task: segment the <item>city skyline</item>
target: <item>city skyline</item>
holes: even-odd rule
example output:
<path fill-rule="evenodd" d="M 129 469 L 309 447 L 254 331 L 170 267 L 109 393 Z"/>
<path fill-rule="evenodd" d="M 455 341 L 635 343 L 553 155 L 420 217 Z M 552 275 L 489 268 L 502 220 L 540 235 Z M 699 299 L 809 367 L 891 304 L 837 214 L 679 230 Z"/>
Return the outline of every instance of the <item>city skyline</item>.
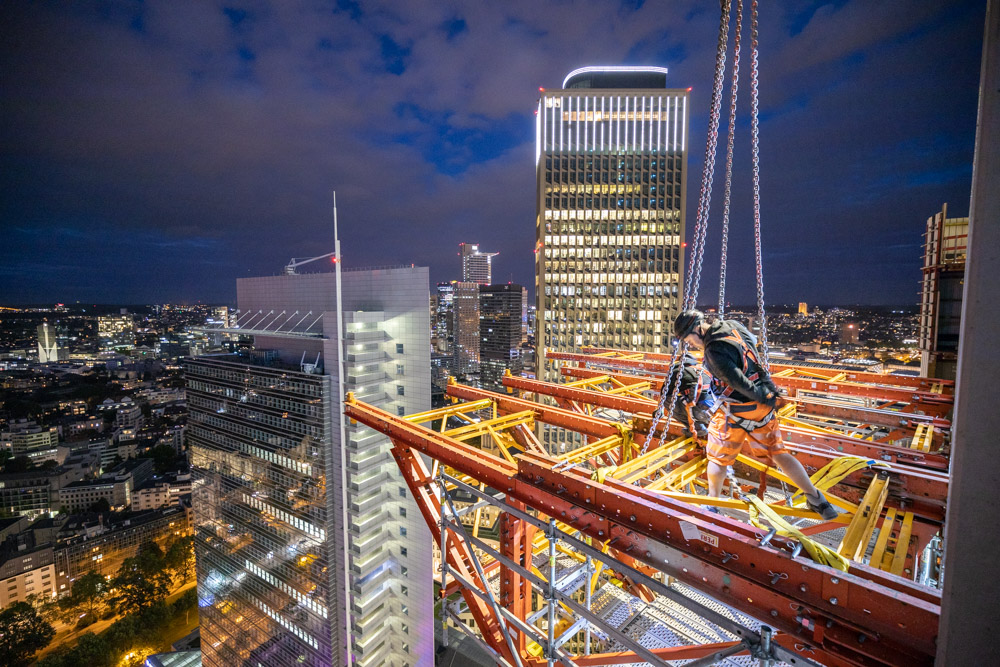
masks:
<path fill-rule="evenodd" d="M 6 6 L 0 10 L 15 39 L 2 46 L 8 85 L 4 87 L 0 225 L 4 230 L 0 292 L 11 303 L 231 301 L 234 278 L 279 272 L 289 257 L 317 256 L 332 248 L 331 190 L 338 190 L 345 265 L 427 264 L 433 282 L 455 279 L 454 244 L 470 238 L 501 255 L 494 280 L 532 285 L 534 112 L 541 88 L 558 88 L 565 72 L 586 64 L 645 64 L 667 67 L 667 87 L 691 87 L 691 171 L 701 172 L 717 17 L 714 5 L 692 2 L 664 8 L 641 2 L 620 5 L 471 7 L 461 10 L 417 4 L 376 9 L 345 1 L 321 15 L 277 4 L 249 9 L 107 6 L 100 13 L 76 5 Z M 772 302 L 916 304 L 924 220 L 946 202 L 956 215 L 967 214 L 984 3 L 886 3 L 836 2 L 763 10 L 761 19 L 762 193 L 766 297 Z M 753 301 L 749 288 L 732 279 L 751 267 L 751 254 L 738 252 L 746 240 L 747 179 L 736 180 L 729 290 L 733 304 Z M 709 233 L 704 290 L 710 293 L 717 273 L 717 234 Z M 736 156 L 748 130 L 741 123 Z"/>

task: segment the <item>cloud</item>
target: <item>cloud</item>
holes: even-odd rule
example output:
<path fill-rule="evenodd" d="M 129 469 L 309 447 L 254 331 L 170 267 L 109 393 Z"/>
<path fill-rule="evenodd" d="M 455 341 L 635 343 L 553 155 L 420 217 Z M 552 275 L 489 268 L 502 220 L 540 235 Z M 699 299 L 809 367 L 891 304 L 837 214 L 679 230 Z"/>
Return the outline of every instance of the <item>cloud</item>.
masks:
<path fill-rule="evenodd" d="M 0 276 L 0 293 L 28 300 L 68 300 L 85 293 L 88 300 L 231 299 L 236 276 L 276 273 L 289 258 L 323 254 L 332 246 L 331 191 L 337 191 L 346 265 L 428 264 L 436 282 L 458 273 L 457 244 L 465 240 L 499 252 L 497 275 L 532 285 L 534 226 L 534 111 L 540 87 L 557 88 L 568 71 L 585 64 L 655 64 L 669 67 L 668 86 L 693 87 L 689 171 L 689 227 L 693 224 L 718 26 L 715 8 L 699 0 L 670 3 L 546 2 L 464 3 L 418 0 L 407 2 L 253 2 L 3 4 L 0 15 L 9 35 L 0 58 L 0 226 L 35 231 L 0 245 L 0 263 L 10 266 L 62 265 L 62 271 L 24 281 L 9 271 Z M 769 293 L 785 299 L 807 284 L 825 284 L 845 295 L 867 254 L 850 252 L 820 270 L 814 256 L 867 233 L 872 247 L 905 243 L 944 199 L 957 203 L 968 192 L 982 19 L 980 3 L 871 3 L 856 1 L 804 5 L 800 11 L 761 9 L 762 186 Z M 739 277 L 748 265 L 746 106 L 740 116 L 734 200 L 732 294 L 753 298 Z M 712 228 L 705 276 L 718 273 L 718 229 Z M 888 277 L 894 299 L 912 288 L 910 277 Z M 65 266 L 91 267 L 68 280 Z M 45 234 L 50 229 L 71 230 L 81 238 Z"/>

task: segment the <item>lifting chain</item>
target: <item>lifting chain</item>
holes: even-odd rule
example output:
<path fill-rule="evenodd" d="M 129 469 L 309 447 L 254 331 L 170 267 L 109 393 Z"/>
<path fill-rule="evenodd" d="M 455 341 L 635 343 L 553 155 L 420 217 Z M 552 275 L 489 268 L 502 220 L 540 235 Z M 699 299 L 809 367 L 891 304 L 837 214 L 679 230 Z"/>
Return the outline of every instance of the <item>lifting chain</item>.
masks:
<path fill-rule="evenodd" d="M 751 0 L 751 125 L 753 192 L 755 247 L 756 264 L 757 312 L 760 327 L 759 346 L 762 353 L 762 363 L 765 370 L 770 370 L 767 340 L 767 327 L 764 302 L 763 276 L 761 242 L 760 185 L 759 158 L 759 124 L 758 111 L 759 107 L 758 84 L 758 0 Z"/>
<path fill-rule="evenodd" d="M 731 86 L 730 112 L 728 127 L 726 173 L 724 200 L 718 307 L 718 318 L 723 319 L 725 311 L 725 298 L 730 211 L 732 175 L 734 145 L 735 125 L 737 106 L 742 24 L 743 0 L 738 0 L 736 7 L 736 19 L 733 54 L 733 70 Z"/>
<path fill-rule="evenodd" d="M 703 258 L 717 147 L 729 26 L 730 0 L 722 0 L 715 73 L 711 103 L 710 120 L 706 144 L 705 157 L 693 244 L 687 278 L 687 287 L 682 304 L 682 309 L 695 307 L 701 276 L 701 267 Z M 677 373 L 664 378 L 657 407 L 654 412 L 648 436 L 639 455 L 645 454 L 660 422 L 665 417 L 668 422 L 676 404 L 681 378 L 682 360 L 688 346 L 681 340 L 671 362 L 671 367 L 679 369 Z M 665 427 L 660 436 L 658 446 L 662 445 L 668 431 Z"/>

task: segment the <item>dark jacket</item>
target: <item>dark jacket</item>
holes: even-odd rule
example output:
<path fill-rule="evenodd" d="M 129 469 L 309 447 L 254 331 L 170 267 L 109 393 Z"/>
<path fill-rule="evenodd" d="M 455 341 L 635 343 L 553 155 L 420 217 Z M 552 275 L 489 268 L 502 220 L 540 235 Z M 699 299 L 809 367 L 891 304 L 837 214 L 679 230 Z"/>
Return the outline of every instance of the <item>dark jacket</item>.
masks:
<path fill-rule="evenodd" d="M 757 339 L 745 326 L 735 320 L 715 321 L 705 334 L 705 364 L 711 374 L 717 380 L 716 392 L 720 394 L 726 389 L 732 388 L 726 400 L 737 402 L 758 402 L 773 405 L 777 392 L 767 372 L 754 358 L 760 359 L 762 355 Z M 742 344 L 736 340 L 736 336 L 742 340 Z M 753 354 L 746 354 L 748 349 Z"/>
<path fill-rule="evenodd" d="M 672 415 L 675 420 L 684 425 L 685 436 L 690 437 L 694 435 L 704 438 L 707 434 L 707 427 L 715 408 L 716 399 L 711 390 L 712 379 L 701 363 L 689 354 L 685 354 L 682 360 L 680 383 L 678 396 Z M 690 406 L 696 434 L 691 433 L 687 409 Z M 676 381 L 677 371 L 676 369 L 669 378 L 670 386 Z"/>

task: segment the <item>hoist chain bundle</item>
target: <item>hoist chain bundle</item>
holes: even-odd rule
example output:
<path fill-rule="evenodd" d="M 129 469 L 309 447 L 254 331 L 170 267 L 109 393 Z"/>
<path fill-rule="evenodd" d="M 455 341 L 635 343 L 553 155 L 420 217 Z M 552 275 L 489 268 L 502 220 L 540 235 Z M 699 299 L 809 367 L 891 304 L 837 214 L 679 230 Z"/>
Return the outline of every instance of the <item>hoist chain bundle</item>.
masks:
<path fill-rule="evenodd" d="M 681 310 L 696 308 L 699 291 L 711 200 L 717 150 L 731 6 L 730 0 L 722 0 L 719 33 L 704 164 L 685 292 L 681 305 Z M 759 161 L 758 26 L 758 0 L 751 0 L 751 127 L 753 204 L 757 305 L 763 366 L 769 370 L 762 268 Z M 738 91 L 740 44 L 742 28 L 743 0 L 737 0 L 730 112 L 728 127 L 726 173 L 718 312 L 721 318 L 724 313 L 734 138 Z M 677 401 L 682 373 L 674 372 L 665 378 L 647 438 L 640 455 L 646 452 L 660 422 L 665 417 L 669 421 Z M 672 368 L 679 369 L 688 344 L 681 340 L 672 359 Z M 658 446 L 663 444 L 667 431 L 665 427 L 660 436 Z"/>

